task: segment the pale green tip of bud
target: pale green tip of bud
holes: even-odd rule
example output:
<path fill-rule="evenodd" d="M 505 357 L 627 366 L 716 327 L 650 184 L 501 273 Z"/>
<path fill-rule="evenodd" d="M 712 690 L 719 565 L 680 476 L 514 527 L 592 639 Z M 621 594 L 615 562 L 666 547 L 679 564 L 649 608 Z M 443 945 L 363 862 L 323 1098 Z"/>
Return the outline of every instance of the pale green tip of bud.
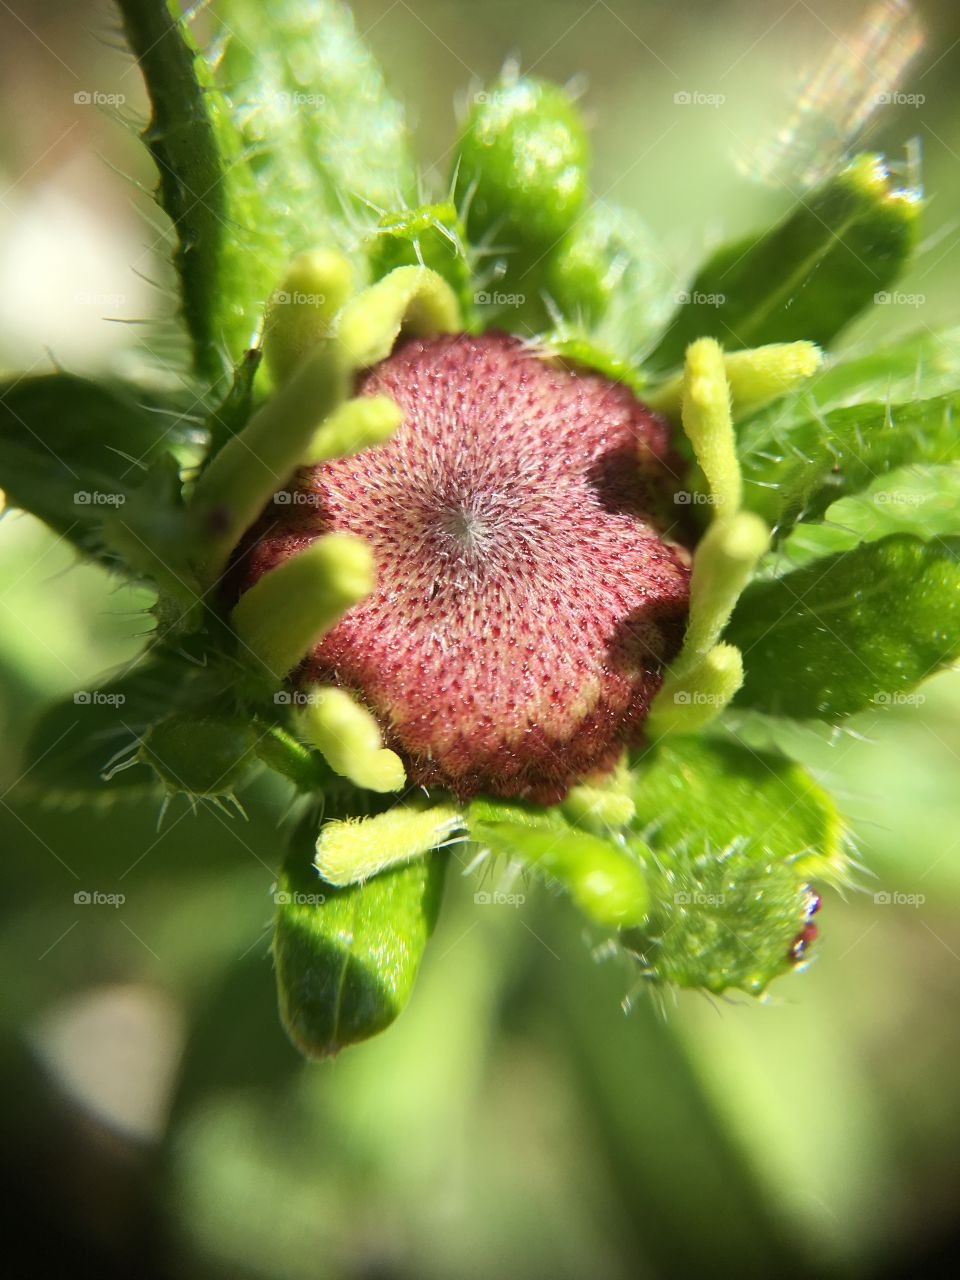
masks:
<path fill-rule="evenodd" d="M 259 661 L 278 682 L 300 663 L 324 633 L 332 627 L 345 611 L 372 591 L 375 580 L 373 552 L 362 539 L 346 534 L 328 534 L 262 576 L 239 600 L 230 619 L 246 653 Z"/>
<path fill-rule="evenodd" d="M 392 751 L 384 749 L 379 727 L 373 715 L 356 701 L 350 693 L 340 688 L 323 688 L 318 686 L 308 690 L 295 715 L 298 731 L 319 750 L 333 770 L 361 787 L 378 792 L 391 792 L 401 790 L 407 781 L 403 761 Z"/>
<path fill-rule="evenodd" d="M 354 269 L 347 258 L 333 250 L 321 249 L 300 254 L 292 261 L 269 301 L 265 319 L 263 345 L 266 364 L 275 381 L 279 383 L 286 380 L 309 350 L 330 335 L 333 318 L 350 297 L 355 285 Z"/>
<path fill-rule="evenodd" d="M 712 721 L 728 705 L 743 683 L 743 662 L 740 650 L 731 645 L 721 642 L 680 671 L 669 672 L 653 703 L 645 725 L 646 732 L 651 739 L 658 739 L 669 734 L 694 732 Z"/>
<path fill-rule="evenodd" d="M 440 333 L 457 331 L 463 326 L 459 305 L 454 291 L 439 274 L 425 267 L 403 266 L 395 269 L 375 284 L 355 296 L 344 308 L 339 318 L 337 331 L 340 344 L 349 362 L 357 368 L 366 368 L 386 358 L 402 330 L 414 336 L 428 336 Z"/>
<path fill-rule="evenodd" d="M 635 804 L 628 792 L 632 782 L 624 759 L 610 778 L 581 784 L 571 788 L 563 802 L 563 811 L 568 818 L 579 825 L 600 831 L 623 827 L 629 824 L 635 815 Z"/>
<path fill-rule="evenodd" d="M 713 501 L 715 516 L 730 516 L 740 508 L 742 482 L 734 437 L 729 388 L 726 377 L 722 350 L 718 342 L 710 337 L 696 340 L 686 349 L 681 416 L 684 429 L 693 447 L 696 458 L 707 480 Z"/>
<path fill-rule="evenodd" d="M 777 343 L 722 355 L 734 417 L 744 416 L 768 401 L 787 392 L 814 374 L 822 365 L 825 356 L 813 342 L 798 341 L 790 343 Z M 644 399 L 652 408 L 672 416 L 680 415 L 683 400 L 684 375 L 680 374 L 670 379 L 659 387 L 644 394 Z"/>
<path fill-rule="evenodd" d="M 314 436 L 304 461 L 305 465 L 315 465 L 331 459 L 355 454 L 366 448 L 383 443 L 391 437 L 404 419 L 404 412 L 396 402 L 384 395 L 354 398 L 343 403 L 323 423 Z"/>
<path fill-rule="evenodd" d="M 462 812 L 453 806 L 438 805 L 426 808 L 398 807 L 373 817 L 329 822 L 324 825 L 317 841 L 315 864 L 324 880 L 335 886 L 341 887 L 363 881 L 390 867 L 410 861 L 437 848 L 466 823 Z"/>

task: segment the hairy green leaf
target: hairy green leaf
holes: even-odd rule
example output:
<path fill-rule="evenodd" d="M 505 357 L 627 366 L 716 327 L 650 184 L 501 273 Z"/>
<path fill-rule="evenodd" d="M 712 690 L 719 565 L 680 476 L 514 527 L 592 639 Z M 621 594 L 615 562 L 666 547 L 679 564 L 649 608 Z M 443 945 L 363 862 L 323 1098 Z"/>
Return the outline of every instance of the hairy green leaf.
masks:
<path fill-rule="evenodd" d="M 102 386 L 66 373 L 17 380 L 0 393 L 0 486 L 6 491 L 10 504 L 34 514 L 87 553 L 102 553 L 100 531 L 106 516 L 119 512 L 143 480 L 146 467 L 179 443 L 182 434 L 175 421 L 123 388 Z"/>
<path fill-rule="evenodd" d="M 799 520 L 817 519 L 839 497 L 862 490 L 882 474 L 909 463 L 945 463 L 960 459 L 960 436 L 953 420 L 960 396 L 952 395 L 898 404 L 872 402 L 848 406 L 790 423 L 782 428 L 774 421 L 767 437 L 754 439 L 741 459 L 746 503 L 781 534 Z"/>
<path fill-rule="evenodd" d="M 893 533 L 908 533 L 927 539 L 960 535 L 960 461 L 944 466 L 921 465 L 898 468 L 878 478 L 860 493 L 839 499 L 827 508 L 822 523 L 798 524 L 760 567 L 765 576 L 780 576 L 791 569 L 839 551 L 850 550 L 861 542 L 874 541 Z"/>
<path fill-rule="evenodd" d="M 157 646 L 137 659 L 125 672 L 105 678 L 102 682 L 59 701 L 43 712 L 29 737 L 24 751 L 22 788 L 52 804 L 91 803 L 109 804 L 115 800 L 133 800 L 158 793 L 157 777 L 141 763 L 134 763 L 137 744 L 152 724 L 180 709 L 186 709 L 219 694 L 230 679 L 230 672 L 212 664 L 201 664 L 185 652 L 170 646 Z M 104 773 L 124 761 L 131 764 L 104 781 Z"/>
<path fill-rule="evenodd" d="M 651 894 L 650 918 L 642 929 L 629 932 L 624 943 L 640 957 L 650 978 L 720 993 L 733 987 L 756 994 L 802 959 L 813 936 L 808 923 L 817 903 L 806 882 L 811 875 L 842 875 L 841 825 L 831 800 L 799 766 L 773 753 L 750 751 L 736 744 L 693 737 L 674 737 L 648 750 L 634 768 L 637 823 L 650 847 L 642 858 Z"/>
<path fill-rule="evenodd" d="M 826 346 L 897 277 L 914 247 L 920 203 L 916 192 L 896 189 L 880 157 L 863 153 L 841 172 L 810 193 L 770 230 L 722 247 L 701 267 L 688 292 L 688 299 L 674 317 L 648 363 L 652 369 L 666 369 L 681 364 L 686 346 L 700 336 L 715 336 L 727 349 L 739 349 L 771 342 L 807 339 Z"/>
<path fill-rule="evenodd" d="M 275 898 L 277 905 L 273 947 L 281 1015 L 291 1040 L 309 1057 L 324 1057 L 381 1032 L 394 1021 L 409 1000 L 423 953 L 437 917 L 447 861 L 446 855 L 434 853 L 386 871 L 362 883 L 338 889 L 323 882 L 313 864 L 315 826 L 305 821 L 296 832 L 293 847 L 279 878 Z"/>
<path fill-rule="evenodd" d="M 960 539 L 926 542 L 907 534 L 896 534 L 817 561 L 774 580 L 753 583 L 741 598 L 725 635 L 744 652 L 745 680 L 736 702 L 766 712 L 798 718 L 839 719 L 871 706 L 894 705 L 908 689 L 960 655 Z"/>

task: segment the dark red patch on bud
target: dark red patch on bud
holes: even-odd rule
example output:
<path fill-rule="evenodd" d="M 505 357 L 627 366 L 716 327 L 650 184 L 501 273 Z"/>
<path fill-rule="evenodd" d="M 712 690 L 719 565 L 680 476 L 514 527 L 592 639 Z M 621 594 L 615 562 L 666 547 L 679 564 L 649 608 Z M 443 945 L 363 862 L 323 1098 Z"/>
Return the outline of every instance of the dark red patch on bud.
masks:
<path fill-rule="evenodd" d="M 628 388 L 595 373 L 575 372 L 544 362 L 514 337 L 489 332 L 408 342 L 362 379 L 360 394 L 388 394 L 405 410 L 405 421 L 390 443 L 301 472 L 296 500 L 272 508 L 246 540 L 236 563 L 242 589 L 319 534 L 341 530 L 365 537 L 376 555 L 377 589 L 330 630 L 297 674 L 300 680 L 338 683 L 354 691 L 378 715 L 387 744 L 402 756 L 412 782 L 448 787 L 462 798 L 481 792 L 548 803 L 559 801 L 576 780 L 613 765 L 624 745 L 637 736 L 667 663 L 681 643 L 688 602 L 689 554 L 666 535 L 675 518 L 672 497 L 677 481 L 667 422 L 637 401 Z"/>

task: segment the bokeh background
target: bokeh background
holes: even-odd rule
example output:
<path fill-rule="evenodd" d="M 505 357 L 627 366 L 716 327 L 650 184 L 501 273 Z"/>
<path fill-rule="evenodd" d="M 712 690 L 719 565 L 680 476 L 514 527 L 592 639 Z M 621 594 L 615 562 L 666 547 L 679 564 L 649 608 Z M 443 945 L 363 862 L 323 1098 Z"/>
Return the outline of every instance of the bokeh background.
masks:
<path fill-rule="evenodd" d="M 826 900 L 816 964 L 780 982 L 766 1003 L 669 994 L 655 1000 L 623 962 L 603 957 L 568 906 L 532 885 L 520 907 L 475 905 L 473 880 L 455 876 L 410 1009 L 386 1036 L 329 1064 L 303 1066 L 277 1024 L 267 943 L 285 797 L 261 780 L 243 795 L 248 821 L 174 805 L 160 831 L 153 807 L 70 809 L 32 792 L 18 762 L 25 731 L 41 706 L 75 688 L 91 690 L 143 646 L 149 596 L 117 587 L 29 518 L 13 513 L 0 524 L 0 984 L 0 1119 L 5 1209 L 24 1260 L 22 1274 L 278 1278 L 403 1277 L 891 1276 L 948 1267 L 954 1249 L 960 1175 L 960 675 L 945 673 L 925 685 L 920 705 L 860 718 L 834 743 L 803 734 L 796 747 L 837 794 L 859 838 L 863 891 Z M 444 185 L 461 102 L 515 54 L 524 69 L 563 80 L 583 76 L 595 148 L 594 188 L 646 217 L 677 289 L 708 244 L 766 222 L 790 203 L 789 191 L 743 177 L 742 161 L 795 104 L 802 71 L 854 37 L 864 6 L 846 1 L 581 0 L 356 0 L 357 20 L 409 110 L 422 163 Z M 154 180 L 128 119 L 145 111 L 139 76 L 119 47 L 111 8 L 83 0 L 12 0 L 0 4 L 0 362 L 5 370 L 135 370 L 142 319 L 171 311 L 171 298 L 151 286 L 162 219 L 138 190 Z M 874 308 L 848 335 L 850 345 L 956 318 L 960 264 L 960 14 L 952 0 L 917 2 L 928 38 L 901 88 L 914 97 L 878 112 L 865 139 L 921 173 L 930 197 L 923 250 L 901 289 L 911 301 Z M 724 98 L 718 105 L 675 103 L 679 91 Z M 76 903 L 75 893 L 113 895 L 114 903 Z M 117 94 L 116 111 L 81 97 Z M 827 111 L 823 139 L 843 128 Z M 871 68 L 852 64 L 867 93 Z M 878 892 L 915 900 L 879 905 Z"/>

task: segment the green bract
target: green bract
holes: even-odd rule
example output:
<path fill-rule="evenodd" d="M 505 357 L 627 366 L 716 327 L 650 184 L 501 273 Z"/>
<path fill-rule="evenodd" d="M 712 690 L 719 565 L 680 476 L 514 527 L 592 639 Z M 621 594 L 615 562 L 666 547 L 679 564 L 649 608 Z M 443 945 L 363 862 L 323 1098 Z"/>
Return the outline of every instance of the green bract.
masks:
<path fill-rule="evenodd" d="M 714 250 L 678 304 L 664 252 L 632 213 L 588 198 L 588 141 L 577 107 L 562 87 L 511 72 L 472 99 L 446 191 L 417 173 L 400 109 L 338 0 L 218 0 L 206 10 L 214 43 L 200 49 L 175 7 L 158 0 L 119 0 L 125 28 L 147 84 L 152 116 L 143 136 L 155 161 L 180 292 L 179 322 L 193 354 L 180 391 L 93 382 L 62 373 L 11 382 L 0 408 L 0 480 L 11 504 L 36 514 L 76 548 L 155 592 L 152 636 L 133 667 L 46 711 L 26 747 L 24 787 L 53 804 L 165 801 L 173 791 L 219 803 L 259 767 L 284 788 L 292 829 L 275 892 L 274 956 L 283 1024 L 306 1054 L 321 1057 L 386 1028 L 409 1000 L 454 846 L 481 863 L 541 877 L 572 899 L 590 928 L 624 946 L 650 982 L 757 993 L 805 956 L 816 898 L 810 884 L 848 879 L 847 833 L 835 803 L 797 762 L 738 741 L 738 706 L 781 717 L 830 721 L 900 702 L 916 683 L 960 655 L 959 456 L 953 418 L 960 398 L 960 330 L 927 331 L 876 351 L 830 352 L 837 335 L 899 276 L 917 239 L 920 196 L 895 185 L 881 156 L 860 154 L 792 206 L 772 228 Z M 403 762 L 369 708 L 345 689 L 317 688 L 291 675 L 331 625 L 373 589 L 377 565 L 362 538 L 331 533 L 266 573 L 236 602 L 224 588 L 238 544 L 270 502 L 290 502 L 299 469 L 383 445 L 404 417 L 393 398 L 357 396 L 357 380 L 405 338 L 498 327 L 523 335 L 543 358 L 624 382 L 672 421 L 678 446 L 675 525 L 694 552 L 687 636 L 654 701 L 645 736 L 604 776 L 583 777 L 556 807 L 409 790 Z"/>

